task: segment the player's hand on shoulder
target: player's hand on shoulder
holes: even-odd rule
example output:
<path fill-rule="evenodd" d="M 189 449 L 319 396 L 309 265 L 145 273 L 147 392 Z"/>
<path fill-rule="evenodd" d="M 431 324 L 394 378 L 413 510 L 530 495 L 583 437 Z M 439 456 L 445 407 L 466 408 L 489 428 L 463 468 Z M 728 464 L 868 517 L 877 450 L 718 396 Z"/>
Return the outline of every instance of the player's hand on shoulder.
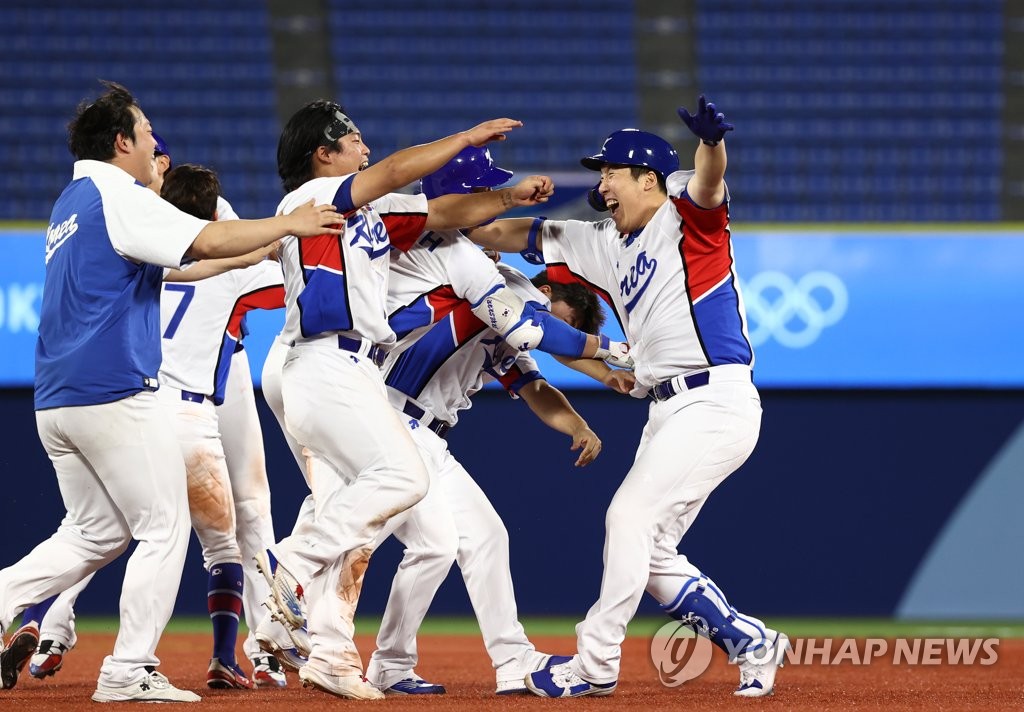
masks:
<path fill-rule="evenodd" d="M 611 369 L 602 380 L 603 384 L 615 391 L 622 394 L 628 395 L 636 385 L 636 378 L 632 371 L 617 369 Z"/>
<path fill-rule="evenodd" d="M 703 141 L 716 143 L 722 139 L 726 132 L 734 130 L 734 125 L 726 122 L 724 113 L 719 111 L 714 103 L 708 102 L 704 95 L 699 96 L 697 112 L 691 115 L 685 107 L 679 107 L 678 112 L 681 119 L 695 135 Z"/>
<path fill-rule="evenodd" d="M 287 215 L 291 222 L 290 234 L 300 237 L 306 237 L 327 234 L 341 234 L 341 225 L 344 221 L 344 216 L 336 211 L 335 206 L 328 204 L 315 205 L 315 201 L 312 199 L 297 207 Z"/>
<path fill-rule="evenodd" d="M 277 252 L 281 244 L 280 239 L 271 244 L 242 256 L 241 259 L 245 267 L 252 266 L 257 264 L 269 258 L 270 259 L 277 260 Z"/>
<path fill-rule="evenodd" d="M 573 433 L 573 443 L 571 447 L 571 451 L 582 450 L 575 463 L 576 467 L 583 467 L 594 461 L 601 451 L 602 445 L 600 438 L 584 422 L 583 426 Z"/>
<path fill-rule="evenodd" d="M 521 121 L 507 118 L 501 118 L 484 122 L 464 132 L 470 144 L 476 147 L 481 147 L 493 141 L 501 141 L 506 139 L 506 133 L 523 125 Z"/>
<path fill-rule="evenodd" d="M 554 191 L 554 184 L 550 177 L 541 175 L 532 175 L 522 180 L 513 187 L 508 190 L 515 206 L 534 206 L 548 201 Z"/>

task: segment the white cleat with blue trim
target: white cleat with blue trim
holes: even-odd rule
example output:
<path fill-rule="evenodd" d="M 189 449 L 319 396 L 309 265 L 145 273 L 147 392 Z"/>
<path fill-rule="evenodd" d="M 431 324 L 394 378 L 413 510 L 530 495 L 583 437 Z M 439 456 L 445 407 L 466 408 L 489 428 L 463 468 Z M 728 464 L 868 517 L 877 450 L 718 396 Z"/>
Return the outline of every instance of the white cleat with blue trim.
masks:
<path fill-rule="evenodd" d="M 767 629 L 768 637 L 772 640 L 771 645 L 741 657 L 738 661 L 740 673 L 740 684 L 734 693 L 735 696 L 746 697 L 761 697 L 773 694 L 777 670 L 784 666 L 786 650 L 791 647 L 789 639 L 784 633 Z"/>

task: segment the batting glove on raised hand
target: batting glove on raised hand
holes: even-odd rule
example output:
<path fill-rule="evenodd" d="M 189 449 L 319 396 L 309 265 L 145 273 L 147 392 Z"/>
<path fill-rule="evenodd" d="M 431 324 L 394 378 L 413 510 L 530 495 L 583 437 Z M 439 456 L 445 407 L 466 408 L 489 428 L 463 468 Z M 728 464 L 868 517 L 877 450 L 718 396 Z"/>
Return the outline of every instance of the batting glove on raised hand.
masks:
<path fill-rule="evenodd" d="M 678 113 L 682 121 L 688 126 L 690 130 L 706 144 L 711 145 L 717 145 L 728 131 L 734 130 L 734 126 L 726 122 L 724 114 L 717 111 L 715 104 L 708 102 L 704 95 L 700 95 L 697 112 L 692 116 L 685 107 L 678 108 Z"/>

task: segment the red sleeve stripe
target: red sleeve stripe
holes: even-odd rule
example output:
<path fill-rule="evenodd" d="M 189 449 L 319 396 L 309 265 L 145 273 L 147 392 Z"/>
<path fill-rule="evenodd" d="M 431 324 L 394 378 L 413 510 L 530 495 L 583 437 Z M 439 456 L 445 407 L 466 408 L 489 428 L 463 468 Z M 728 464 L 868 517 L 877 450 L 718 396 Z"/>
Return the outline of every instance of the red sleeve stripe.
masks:
<path fill-rule="evenodd" d="M 381 216 L 387 230 L 392 246 L 404 252 L 409 250 L 415 243 L 424 230 L 427 217 L 427 213 L 388 213 Z"/>
<path fill-rule="evenodd" d="M 241 295 L 236 301 L 226 328 L 227 333 L 237 340 L 240 338 L 240 324 L 245 314 L 250 311 L 256 309 L 271 310 L 285 307 L 284 298 L 284 287 L 280 285 L 274 285 Z"/>
<path fill-rule="evenodd" d="M 680 225 L 681 236 L 680 251 L 687 276 L 687 285 L 691 302 L 695 302 L 709 293 L 731 274 L 732 264 L 728 224 L 728 212 L 726 203 L 712 210 L 698 208 L 687 196 L 672 199 L 683 219 Z"/>

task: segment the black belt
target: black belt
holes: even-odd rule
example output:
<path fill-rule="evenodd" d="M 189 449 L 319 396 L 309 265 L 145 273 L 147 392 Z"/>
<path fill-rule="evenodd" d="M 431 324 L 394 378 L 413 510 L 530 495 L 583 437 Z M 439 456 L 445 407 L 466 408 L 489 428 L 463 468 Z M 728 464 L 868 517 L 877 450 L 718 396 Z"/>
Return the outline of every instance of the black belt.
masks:
<path fill-rule="evenodd" d="M 341 349 L 358 354 L 361 354 L 364 350 L 364 341 L 338 334 L 338 345 Z M 388 352 L 378 345 L 372 343 L 365 351 L 365 355 L 373 361 L 378 368 L 383 365 Z"/>
<path fill-rule="evenodd" d="M 193 392 L 182 390 L 181 393 L 182 400 L 197 403 L 202 403 L 208 398 L 205 394 Z"/>
<path fill-rule="evenodd" d="M 445 438 L 452 427 L 449 423 L 436 418 L 431 417 L 429 421 L 425 421 L 426 411 L 415 404 L 411 401 L 407 400 L 403 408 L 403 412 L 418 421 L 436 434 L 441 438 Z"/>
<path fill-rule="evenodd" d="M 650 390 L 650 396 L 656 401 L 660 402 L 668 399 L 678 394 L 675 384 L 672 382 L 676 379 L 669 379 L 658 384 Z M 687 390 L 691 390 L 697 388 L 707 385 L 710 381 L 710 372 L 704 371 L 682 377 Z"/>

